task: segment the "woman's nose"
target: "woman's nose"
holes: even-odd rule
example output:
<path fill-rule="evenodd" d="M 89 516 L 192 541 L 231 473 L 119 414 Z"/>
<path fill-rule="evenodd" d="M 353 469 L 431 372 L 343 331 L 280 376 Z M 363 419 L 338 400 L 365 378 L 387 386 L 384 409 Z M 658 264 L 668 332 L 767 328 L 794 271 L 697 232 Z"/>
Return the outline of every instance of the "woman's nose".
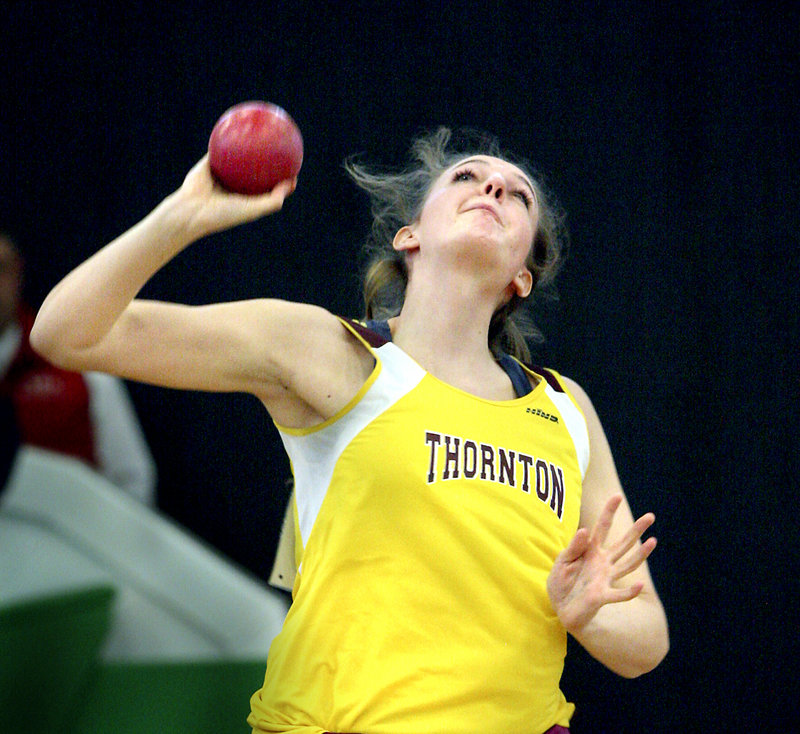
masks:
<path fill-rule="evenodd" d="M 503 176 L 499 173 L 492 173 L 485 181 L 483 185 L 483 194 L 492 196 L 501 201 L 505 195 L 506 189 L 506 184 Z"/>

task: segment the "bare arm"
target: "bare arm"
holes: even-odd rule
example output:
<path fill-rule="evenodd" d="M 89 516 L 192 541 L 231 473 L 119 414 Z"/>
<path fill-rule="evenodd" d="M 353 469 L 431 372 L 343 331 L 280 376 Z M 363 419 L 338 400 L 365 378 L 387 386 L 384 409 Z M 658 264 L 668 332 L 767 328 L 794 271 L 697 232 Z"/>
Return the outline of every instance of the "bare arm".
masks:
<path fill-rule="evenodd" d="M 569 546 L 557 559 L 548 581 L 548 590 L 555 610 L 565 627 L 591 655 L 615 672 L 626 677 L 635 677 L 656 667 L 668 652 L 669 640 L 666 617 L 645 561 L 657 544 L 654 537 L 640 543 L 641 535 L 654 523 L 655 517 L 649 513 L 634 521 L 619 480 L 608 443 L 598 417 L 588 397 L 578 385 L 569 380 L 570 388 L 585 414 L 590 438 L 591 457 L 583 487 L 580 527 Z"/>
<path fill-rule="evenodd" d="M 358 390 L 370 363 L 367 352 L 359 349 L 331 313 L 316 307 L 266 299 L 195 307 L 134 299 L 142 287 L 157 270 L 193 242 L 209 234 L 279 210 L 295 183 L 288 180 L 263 196 L 243 196 L 227 193 L 214 183 L 205 157 L 190 171 L 180 189 L 161 202 L 148 216 L 69 273 L 48 295 L 40 310 L 30 339 L 34 348 L 56 364 L 75 371 L 96 370 L 162 386 L 199 390 L 251 392 L 259 397 L 278 421 L 287 425 L 308 426 L 332 414 Z"/>

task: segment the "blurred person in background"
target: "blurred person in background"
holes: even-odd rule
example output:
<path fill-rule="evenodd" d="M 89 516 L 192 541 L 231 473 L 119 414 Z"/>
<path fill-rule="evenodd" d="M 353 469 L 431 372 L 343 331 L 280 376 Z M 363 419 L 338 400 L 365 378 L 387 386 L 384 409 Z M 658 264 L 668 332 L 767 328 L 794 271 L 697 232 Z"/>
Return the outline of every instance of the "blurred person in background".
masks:
<path fill-rule="evenodd" d="M 23 298 L 23 257 L 13 237 L 0 231 L 0 442 L 0 487 L 4 484 L 12 465 L 16 444 L 32 445 L 81 459 L 114 484 L 147 505 L 154 505 L 156 498 L 156 467 L 125 385 L 119 378 L 96 372 L 76 373 L 57 368 L 30 348 L 29 337 L 35 314 Z"/>

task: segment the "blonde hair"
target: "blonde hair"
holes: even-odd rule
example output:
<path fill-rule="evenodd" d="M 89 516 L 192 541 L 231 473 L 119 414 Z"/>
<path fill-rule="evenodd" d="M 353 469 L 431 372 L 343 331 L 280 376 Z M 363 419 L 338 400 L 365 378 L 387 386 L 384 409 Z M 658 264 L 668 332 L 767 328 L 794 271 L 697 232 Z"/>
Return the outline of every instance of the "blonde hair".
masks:
<path fill-rule="evenodd" d="M 462 129 L 455 139 L 450 128 L 440 127 L 434 132 L 420 136 L 412 142 L 409 165 L 399 171 L 379 171 L 350 159 L 345 162 L 345 169 L 357 185 L 370 195 L 373 224 L 365 247 L 367 262 L 363 283 L 365 319 L 389 319 L 401 311 L 408 279 L 408 273 L 404 255 L 394 250 L 392 243 L 396 232 L 419 217 L 431 187 L 442 173 L 463 158 L 474 155 L 489 155 L 513 163 L 529 176 L 538 203 L 539 221 L 526 263 L 533 276 L 533 292 L 542 292 L 551 286 L 563 260 L 566 237 L 563 214 L 540 180 L 531 174 L 529 166 L 501 149 L 496 138 L 482 132 Z M 494 313 L 489 332 L 489 346 L 495 354 L 506 352 L 526 362 L 531 360 L 527 340 L 542 342 L 543 338 L 528 314 L 519 308 L 525 300 L 515 295 Z"/>

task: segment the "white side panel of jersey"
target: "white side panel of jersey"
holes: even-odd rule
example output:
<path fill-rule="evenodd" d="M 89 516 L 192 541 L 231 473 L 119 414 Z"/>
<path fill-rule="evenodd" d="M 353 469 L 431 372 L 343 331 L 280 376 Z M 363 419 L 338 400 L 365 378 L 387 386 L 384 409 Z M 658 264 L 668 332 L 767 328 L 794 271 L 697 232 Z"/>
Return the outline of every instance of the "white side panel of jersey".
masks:
<path fill-rule="evenodd" d="M 305 547 L 331 481 L 337 461 L 350 442 L 372 421 L 414 388 L 426 374 L 422 368 L 401 350 L 390 342 L 374 350 L 380 372 L 375 381 L 356 405 L 335 421 L 319 430 L 297 435 L 279 432 L 292 464 L 295 483 L 295 493 L 302 544 Z"/>
<path fill-rule="evenodd" d="M 590 451 L 588 431 L 585 418 L 566 393 L 555 391 L 548 383 L 545 389 L 545 393 L 559 411 L 575 446 L 579 466 L 582 478 L 585 477 L 589 462 Z"/>

